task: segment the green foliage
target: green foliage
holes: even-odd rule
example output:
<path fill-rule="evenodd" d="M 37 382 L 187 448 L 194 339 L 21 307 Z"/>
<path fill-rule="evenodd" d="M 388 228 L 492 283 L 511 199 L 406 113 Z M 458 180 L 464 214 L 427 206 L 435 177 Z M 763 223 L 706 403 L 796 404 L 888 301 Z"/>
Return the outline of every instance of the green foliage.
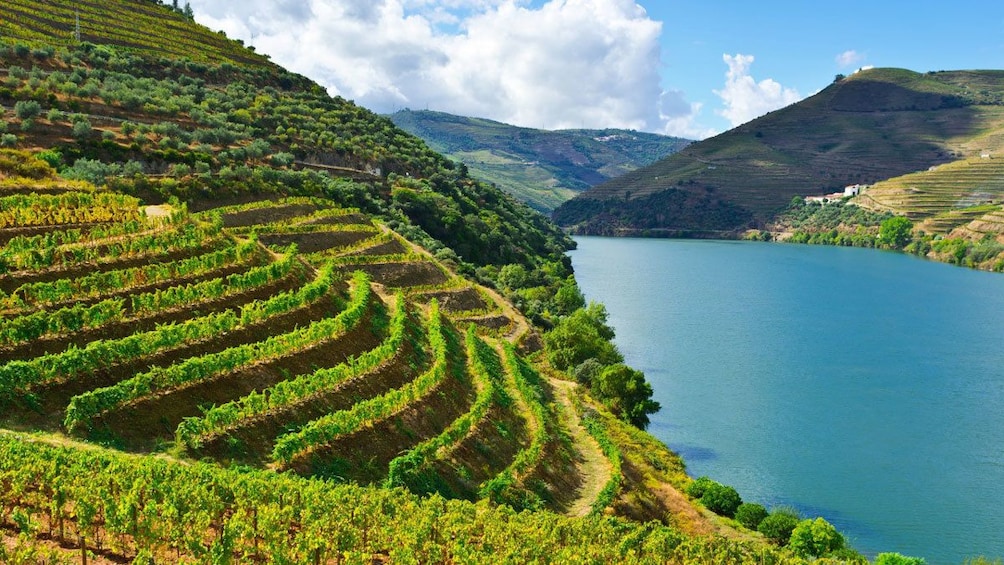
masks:
<path fill-rule="evenodd" d="M 588 307 L 577 310 L 570 315 L 561 319 L 555 327 L 544 336 L 549 360 L 555 368 L 563 371 L 577 366 L 588 359 L 595 359 L 606 366 L 621 362 L 623 358 L 611 341 L 614 336 L 613 330 L 606 325 L 607 315 L 605 307 L 598 303 L 590 303 Z"/>
<path fill-rule="evenodd" d="M 788 544 L 792 551 L 803 557 L 822 557 L 844 548 L 845 544 L 844 537 L 831 524 L 821 517 L 803 520 L 792 530 Z"/>
<path fill-rule="evenodd" d="M 717 483 L 713 483 L 706 488 L 700 499 L 701 503 L 707 508 L 715 513 L 728 517 L 733 517 L 737 509 L 742 503 L 741 497 L 733 487 Z"/>
<path fill-rule="evenodd" d="M 154 367 L 148 371 L 134 375 L 111 386 L 94 389 L 73 397 L 65 410 L 64 426 L 69 430 L 79 429 L 98 415 L 133 401 L 182 386 L 206 380 L 218 375 L 267 359 L 274 358 L 323 341 L 346 330 L 360 322 L 370 306 L 369 280 L 361 274 L 355 277 L 355 291 L 348 306 L 336 317 L 323 319 L 287 333 L 271 336 L 259 342 L 237 345 L 216 353 L 211 353 L 198 357 L 190 357 L 179 363 L 165 367 Z M 314 283 L 306 286 L 298 293 L 287 295 L 277 295 L 251 309 L 246 304 L 242 311 L 242 324 L 267 316 L 269 312 L 261 313 L 258 309 L 272 309 L 286 311 L 325 296 L 335 282 L 329 267 L 321 271 Z M 214 327 L 203 324 L 197 329 L 207 329 L 215 333 L 228 328 L 226 322 Z M 190 335 L 181 338 L 189 341 Z"/>
<path fill-rule="evenodd" d="M 397 352 L 406 336 L 408 313 L 403 296 L 399 295 L 397 300 L 389 334 L 379 346 L 332 368 L 325 368 L 284 381 L 260 392 L 256 391 L 237 400 L 213 407 L 200 417 L 185 418 L 175 431 L 178 442 L 194 449 L 201 447 L 209 438 L 219 436 L 241 423 L 293 405 L 321 392 L 332 388 L 339 384 L 373 369 L 391 357 Z M 356 300 L 356 308 L 363 308 L 367 303 Z M 368 295 L 361 291 L 360 297 Z"/>
<path fill-rule="evenodd" d="M 713 480 L 705 475 L 694 480 L 688 484 L 685 491 L 687 495 L 695 499 L 700 499 L 711 485 L 718 484 Z"/>
<path fill-rule="evenodd" d="M 328 414 L 310 422 L 299 429 L 282 436 L 276 441 L 271 458 L 283 467 L 287 467 L 340 436 L 357 430 L 369 423 L 385 418 L 418 398 L 431 393 L 447 377 L 448 339 L 446 334 L 449 330 L 445 327 L 437 305 L 431 308 L 427 324 L 428 335 L 434 358 L 432 366 L 416 379 L 403 386 L 376 397 L 355 404 L 349 409 Z"/>
<path fill-rule="evenodd" d="M 906 556 L 898 553 L 890 552 L 878 554 L 874 562 L 874 565 L 925 565 L 926 561 L 921 558 Z"/>
<path fill-rule="evenodd" d="M 397 489 L 381 489 L 313 480 L 261 470 L 229 469 L 202 463 L 181 463 L 164 458 L 142 458 L 109 450 L 55 446 L 20 435 L 0 433 L 0 472 L 6 488 L 0 490 L 0 508 L 21 510 L 25 521 L 64 520 L 87 535 L 101 528 L 106 540 L 127 539 L 139 563 L 169 553 L 169 560 L 224 563 L 250 560 L 272 563 L 363 562 L 386 559 L 392 562 L 619 563 L 670 563 L 693 562 L 751 564 L 790 562 L 784 553 L 753 542 L 729 540 L 718 536 L 687 537 L 671 527 L 600 516 L 580 520 L 548 512 L 522 512 L 484 502 L 448 501 L 438 496 L 418 497 Z M 34 495 L 38 484 L 59 485 L 59 496 L 43 500 Z M 86 535 L 89 549 L 95 547 L 92 536 Z M 9 545 L 0 543 L 0 551 L 9 551 Z"/>
<path fill-rule="evenodd" d="M 80 120 L 75 122 L 72 127 L 72 136 L 78 140 L 87 139 L 94 131 L 89 121 L 85 119 L 86 120 Z"/>
<path fill-rule="evenodd" d="M 41 112 L 41 105 L 36 100 L 23 100 L 16 102 L 14 107 L 15 115 L 22 120 L 28 120 L 39 116 Z"/>
<path fill-rule="evenodd" d="M 771 511 L 769 515 L 762 520 L 756 529 L 770 540 L 780 545 L 787 544 L 795 527 L 799 524 L 800 520 L 798 513 L 793 510 L 785 508 L 779 508 Z"/>
<path fill-rule="evenodd" d="M 880 225 L 878 240 L 884 245 L 896 249 L 902 249 L 912 241 L 912 235 L 913 225 L 911 221 L 901 215 L 886 219 Z"/>
<path fill-rule="evenodd" d="M 743 502 L 735 511 L 735 519 L 742 525 L 748 529 L 756 531 L 762 520 L 768 516 L 768 512 L 763 505 L 756 503 Z"/>
<path fill-rule="evenodd" d="M 590 358 L 577 365 L 572 371 L 572 375 L 577 382 L 588 387 L 600 374 L 603 370 L 605 366 L 594 358 Z"/>
<path fill-rule="evenodd" d="M 642 429 L 646 428 L 649 421 L 648 415 L 657 412 L 660 408 L 659 403 L 651 399 L 653 392 L 651 385 L 647 382 L 643 373 L 620 363 L 604 368 L 597 377 L 592 380 L 590 389 L 594 396 L 608 407 L 613 413 L 619 415 L 624 420 Z"/>

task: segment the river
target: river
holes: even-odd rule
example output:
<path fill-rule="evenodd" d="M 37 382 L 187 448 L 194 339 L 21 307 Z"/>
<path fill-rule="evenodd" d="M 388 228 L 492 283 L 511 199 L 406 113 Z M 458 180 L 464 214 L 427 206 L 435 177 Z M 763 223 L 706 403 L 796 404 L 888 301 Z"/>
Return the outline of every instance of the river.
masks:
<path fill-rule="evenodd" d="M 862 249 L 749 242 L 577 237 L 578 249 L 570 253 L 579 284 L 587 299 L 605 303 L 618 347 L 630 365 L 645 372 L 663 409 L 653 416 L 649 431 L 683 456 L 693 477 L 705 475 L 735 487 L 746 501 L 793 506 L 807 516 L 822 515 L 844 532 L 852 546 L 869 556 L 887 550 L 926 558 L 929 563 L 958 563 L 977 554 L 1004 558 L 1004 275 L 973 271 L 890 252 Z"/>

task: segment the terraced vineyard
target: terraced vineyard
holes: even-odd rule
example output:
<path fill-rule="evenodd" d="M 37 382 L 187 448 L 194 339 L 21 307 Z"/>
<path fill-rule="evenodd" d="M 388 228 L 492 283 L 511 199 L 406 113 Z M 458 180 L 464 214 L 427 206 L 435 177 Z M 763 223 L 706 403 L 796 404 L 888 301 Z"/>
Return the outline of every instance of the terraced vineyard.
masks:
<path fill-rule="evenodd" d="M 289 471 L 313 480 L 324 478 L 530 509 L 601 514 L 619 498 L 648 487 L 624 483 L 619 454 L 583 442 L 579 416 L 565 413 L 575 405 L 581 412 L 599 409 L 566 386 L 554 387 L 525 357 L 541 346 L 530 324 L 496 293 L 457 275 L 417 246 L 365 214 L 317 198 L 294 197 L 217 207 L 190 214 L 184 207 L 144 207 L 138 199 L 76 183 L 48 180 L 42 196 L 25 184 L 4 187 L 0 287 L 0 398 L 3 428 L 45 434 L 32 441 L 43 453 L 52 437 L 78 438 L 126 451 L 257 467 L 265 473 Z M 39 499 L 41 485 L 26 484 L 13 499 L 0 497 L 23 517 L 49 526 L 53 558 L 84 550 L 111 560 L 169 554 L 199 559 L 219 542 L 205 538 L 203 550 L 160 533 L 144 548 L 136 529 L 116 534 L 105 502 L 91 498 L 96 513 L 83 514 L 83 499 L 70 497 L 54 515 Z M 278 555 L 283 551 L 249 538 L 247 555 Z M 608 461 L 598 472 L 579 463 L 582 453 Z M 0 480 L 8 487 L 26 477 L 0 469 Z M 150 465 L 108 454 L 114 465 Z M 5 432 L 0 435 L 6 449 L 21 452 Z M 82 450 L 65 452 L 71 459 L 96 456 Z"/>
<path fill-rule="evenodd" d="M 200 26 L 192 25 L 183 15 L 166 11 L 155 2 L 143 0 L 116 0 L 112 2 L 82 1 L 72 5 L 48 4 L 44 12 L 36 10 L 36 3 L 28 0 L 7 0 L 4 19 L 0 19 L 0 35 L 40 48 L 70 45 L 75 41 L 79 29 L 79 40 L 100 42 L 133 49 L 159 57 L 180 58 L 213 63 L 229 62 L 253 66 L 268 65 L 268 59 L 241 47 L 223 36 Z"/>
<path fill-rule="evenodd" d="M 904 215 L 920 223 L 920 228 L 935 233 L 950 234 L 955 228 L 973 225 L 969 230 L 976 234 L 1004 234 L 1000 220 L 1001 204 L 1004 199 L 1004 154 L 993 159 L 994 153 L 988 152 L 986 158 L 978 156 L 934 167 L 930 170 L 902 176 L 872 185 L 855 201 L 864 207 L 883 211 L 887 210 Z"/>
<path fill-rule="evenodd" d="M 691 482 L 677 456 L 626 421 L 654 410 L 642 375 L 612 361 L 597 366 L 631 376 L 631 395 L 573 381 L 571 368 L 553 369 L 548 330 L 588 313 L 564 253 L 573 243 L 558 228 L 388 122 L 179 15 L 178 11 L 149 0 L 17 2 L 0 3 L 0 410 L 0 563 L 87 563 L 662 562 L 801 563 L 801 557 L 708 512 L 681 493 Z"/>

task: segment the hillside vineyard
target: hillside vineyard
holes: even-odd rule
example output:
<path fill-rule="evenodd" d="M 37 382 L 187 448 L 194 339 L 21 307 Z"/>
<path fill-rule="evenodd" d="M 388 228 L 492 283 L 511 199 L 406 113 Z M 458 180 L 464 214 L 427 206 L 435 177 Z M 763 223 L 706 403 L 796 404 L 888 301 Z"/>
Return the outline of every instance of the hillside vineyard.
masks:
<path fill-rule="evenodd" d="M 643 374 L 623 364 L 601 305 L 586 305 L 564 253 L 574 244 L 557 226 L 381 118 L 191 20 L 190 13 L 148 0 L 89 2 L 11 0 L 0 5 L 0 362 L 0 563 L 633 563 L 801 563 L 821 555 L 848 562 L 864 561 L 828 523 L 746 503 L 752 522 L 732 487 L 687 476 L 680 458 L 640 428 L 658 407 Z M 820 530 L 829 542 L 812 545 Z"/>

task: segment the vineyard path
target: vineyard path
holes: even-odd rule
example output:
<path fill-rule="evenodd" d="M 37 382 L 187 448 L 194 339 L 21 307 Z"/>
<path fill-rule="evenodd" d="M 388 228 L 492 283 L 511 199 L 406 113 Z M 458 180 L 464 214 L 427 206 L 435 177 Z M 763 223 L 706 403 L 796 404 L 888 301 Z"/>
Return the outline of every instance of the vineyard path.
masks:
<path fill-rule="evenodd" d="M 601 491 L 611 478 L 611 466 L 597 442 L 584 428 L 571 400 L 576 384 L 569 381 L 550 378 L 548 380 L 555 392 L 556 399 L 562 406 L 567 417 L 568 431 L 576 450 L 581 458 L 576 463 L 583 481 L 576 498 L 569 506 L 567 515 L 579 517 L 586 516 L 592 509 L 592 505 Z"/>

